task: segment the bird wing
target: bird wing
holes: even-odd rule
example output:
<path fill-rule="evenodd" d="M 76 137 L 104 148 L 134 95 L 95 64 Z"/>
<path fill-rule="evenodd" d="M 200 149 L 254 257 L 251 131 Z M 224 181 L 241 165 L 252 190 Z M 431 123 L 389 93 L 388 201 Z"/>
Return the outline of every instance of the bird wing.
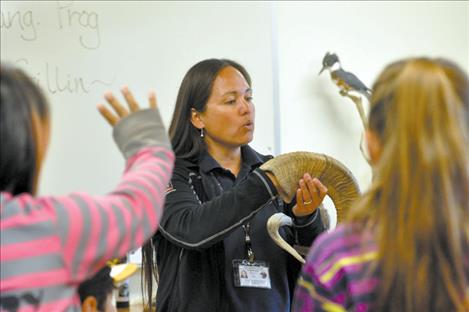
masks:
<path fill-rule="evenodd" d="M 340 70 L 335 74 L 346 83 L 353 89 L 357 91 L 370 91 L 370 89 L 354 74 L 343 70 Z"/>

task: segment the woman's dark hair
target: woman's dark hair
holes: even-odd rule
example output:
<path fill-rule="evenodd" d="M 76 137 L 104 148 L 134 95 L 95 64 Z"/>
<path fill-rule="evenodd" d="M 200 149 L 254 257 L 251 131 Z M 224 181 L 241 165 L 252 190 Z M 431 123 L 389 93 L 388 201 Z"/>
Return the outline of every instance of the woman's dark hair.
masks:
<path fill-rule="evenodd" d="M 205 149 L 205 144 L 200 138 L 200 131 L 191 124 L 191 109 L 193 108 L 199 112 L 204 112 L 207 102 L 211 93 L 214 80 L 222 69 L 229 66 L 233 67 L 243 75 L 250 87 L 251 85 L 251 79 L 245 68 L 241 65 L 234 61 L 226 59 L 208 59 L 200 62 L 191 67 L 184 77 L 179 90 L 173 115 L 169 130 L 169 134 L 174 152 L 178 158 L 188 159 L 192 160 L 197 159 L 201 151 Z"/>
<path fill-rule="evenodd" d="M 169 130 L 169 136 L 171 140 L 172 146 L 177 158 L 185 159 L 193 161 L 197 160 L 201 152 L 206 149 L 205 144 L 201 139 L 199 130 L 191 124 L 191 109 L 193 108 L 199 112 L 205 111 L 207 102 L 211 94 L 213 83 L 220 71 L 226 67 L 233 67 L 242 74 L 249 86 L 251 86 L 251 79 L 249 74 L 243 66 L 234 61 L 227 59 L 206 59 L 192 66 L 186 74 L 180 86 L 172 119 Z M 142 246 L 142 289 L 144 301 L 151 309 L 153 302 L 152 290 L 153 278 L 158 282 L 158 274 L 155 256 L 156 250 L 151 240 Z"/>
<path fill-rule="evenodd" d="M 97 307 L 99 311 L 104 311 L 107 296 L 113 291 L 114 287 L 113 280 L 110 275 L 111 269 L 107 265 L 100 270 L 91 278 L 83 282 L 79 286 L 78 291 L 80 298 L 81 304 L 89 296 L 95 297 L 97 301 Z"/>
<path fill-rule="evenodd" d="M 2 149 L 0 149 L 0 190 L 12 193 L 14 195 L 25 192 L 30 193 L 34 193 L 35 180 L 37 176 L 37 161 L 36 144 L 33 123 L 33 118 L 38 117 L 42 121 L 48 118 L 49 113 L 49 109 L 47 101 L 40 89 L 22 70 L 14 66 L 2 63 L 0 71 L 0 92 L 1 96 L 0 105 L 0 128 Z"/>

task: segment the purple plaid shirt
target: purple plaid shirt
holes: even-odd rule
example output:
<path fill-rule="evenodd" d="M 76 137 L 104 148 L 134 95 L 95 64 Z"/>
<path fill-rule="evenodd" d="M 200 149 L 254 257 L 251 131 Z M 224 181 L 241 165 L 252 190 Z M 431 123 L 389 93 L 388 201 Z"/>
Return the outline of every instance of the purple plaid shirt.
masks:
<path fill-rule="evenodd" d="M 377 258 L 377 251 L 376 246 L 371 236 L 366 237 L 359 233 L 352 232 L 351 227 L 346 225 L 340 225 L 333 232 L 325 233 L 318 237 L 309 253 L 297 284 L 292 311 L 370 311 L 370 303 L 374 302 L 376 288 L 379 282 L 377 275 L 374 270 L 370 271 L 370 264 Z"/>

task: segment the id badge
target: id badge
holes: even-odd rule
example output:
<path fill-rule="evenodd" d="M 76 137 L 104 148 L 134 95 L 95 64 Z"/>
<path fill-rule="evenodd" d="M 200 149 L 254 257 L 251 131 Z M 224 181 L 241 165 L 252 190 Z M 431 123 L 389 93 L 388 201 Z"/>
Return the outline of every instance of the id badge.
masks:
<path fill-rule="evenodd" d="M 267 262 L 262 261 L 258 261 L 250 262 L 245 259 L 236 259 L 232 261 L 233 265 L 234 283 L 236 287 L 247 287 L 262 288 L 271 289 L 271 284 L 269 272 L 269 266 Z"/>

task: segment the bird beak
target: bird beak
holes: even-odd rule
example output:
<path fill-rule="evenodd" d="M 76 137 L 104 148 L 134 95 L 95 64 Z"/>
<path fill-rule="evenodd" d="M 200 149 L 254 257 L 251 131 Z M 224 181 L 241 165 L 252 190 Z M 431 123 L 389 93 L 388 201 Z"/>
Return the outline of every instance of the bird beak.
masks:
<path fill-rule="evenodd" d="M 318 75 L 320 75 L 326 68 L 327 67 L 323 66 Z"/>

